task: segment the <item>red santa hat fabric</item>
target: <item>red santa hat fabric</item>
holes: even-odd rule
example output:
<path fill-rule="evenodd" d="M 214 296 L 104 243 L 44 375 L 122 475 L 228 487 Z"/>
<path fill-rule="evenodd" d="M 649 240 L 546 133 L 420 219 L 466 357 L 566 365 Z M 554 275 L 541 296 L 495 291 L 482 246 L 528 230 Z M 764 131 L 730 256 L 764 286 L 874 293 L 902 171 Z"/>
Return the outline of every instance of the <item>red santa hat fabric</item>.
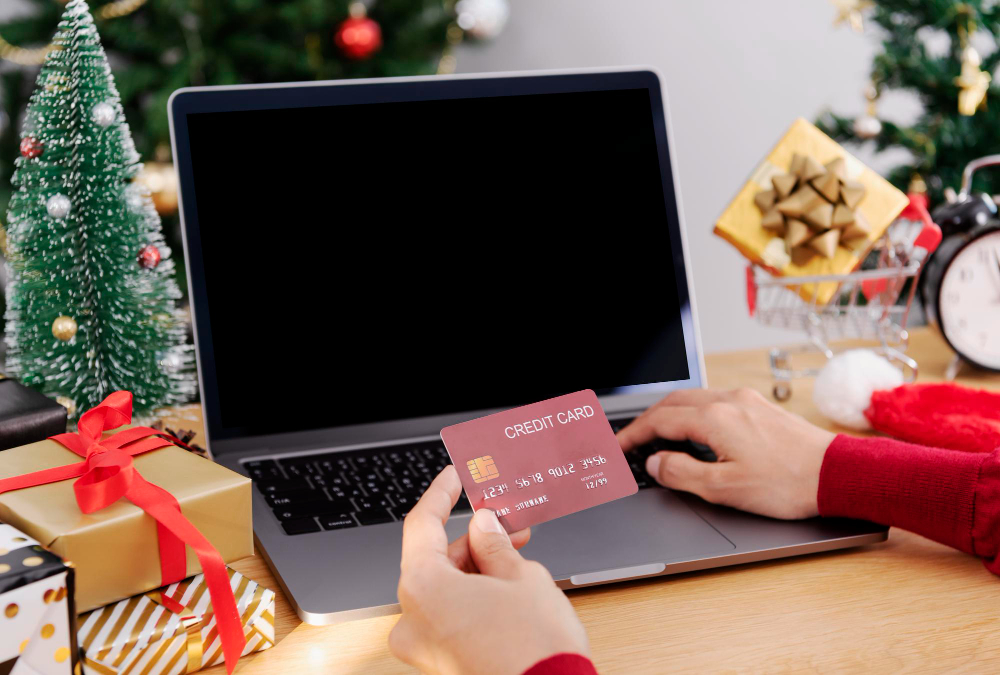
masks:
<path fill-rule="evenodd" d="M 864 413 L 874 429 L 905 441 L 935 447 L 974 452 L 991 452 L 1000 446 L 1000 393 L 964 387 L 952 383 L 906 384 L 892 389 L 873 391 L 871 403 Z"/>

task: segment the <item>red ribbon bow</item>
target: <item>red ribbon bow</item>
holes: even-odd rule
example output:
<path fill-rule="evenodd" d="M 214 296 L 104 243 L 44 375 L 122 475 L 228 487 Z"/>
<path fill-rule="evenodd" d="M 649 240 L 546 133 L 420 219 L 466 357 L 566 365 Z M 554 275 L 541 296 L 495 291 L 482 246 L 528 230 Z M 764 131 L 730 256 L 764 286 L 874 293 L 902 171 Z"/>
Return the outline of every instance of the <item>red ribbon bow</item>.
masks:
<path fill-rule="evenodd" d="M 224 561 L 216 549 L 182 514 L 179 503 L 169 492 L 145 480 L 134 466 L 132 456 L 171 445 L 170 441 L 158 436 L 160 432 L 148 427 L 136 427 L 124 430 L 102 439 L 103 433 L 130 423 L 132 414 L 132 394 L 126 391 L 111 393 L 100 405 L 81 415 L 77 433 L 63 433 L 50 438 L 85 459 L 81 462 L 0 480 L 0 493 L 79 477 L 73 486 L 78 506 L 83 513 L 94 513 L 124 497 L 155 519 L 157 523 L 162 585 L 166 586 L 187 577 L 185 545 L 192 546 L 201 564 L 210 595 L 228 672 L 231 673 L 246 643 L 240 618 Z"/>

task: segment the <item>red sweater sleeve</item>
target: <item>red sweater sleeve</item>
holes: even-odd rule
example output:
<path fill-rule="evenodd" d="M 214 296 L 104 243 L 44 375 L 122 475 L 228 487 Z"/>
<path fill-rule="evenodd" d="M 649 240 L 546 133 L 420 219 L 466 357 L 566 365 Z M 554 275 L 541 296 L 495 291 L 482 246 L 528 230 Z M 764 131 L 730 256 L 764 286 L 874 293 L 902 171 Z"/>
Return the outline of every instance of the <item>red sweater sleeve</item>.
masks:
<path fill-rule="evenodd" d="M 987 453 L 975 453 L 926 447 L 884 438 L 858 438 L 839 434 L 826 451 L 820 474 L 818 504 L 821 515 L 863 519 L 902 528 L 983 558 L 989 570 L 1000 576 L 1000 449 Z"/>
<path fill-rule="evenodd" d="M 583 655 L 572 653 L 560 653 L 542 660 L 527 670 L 523 675 L 597 675 L 597 671 L 590 660 Z"/>

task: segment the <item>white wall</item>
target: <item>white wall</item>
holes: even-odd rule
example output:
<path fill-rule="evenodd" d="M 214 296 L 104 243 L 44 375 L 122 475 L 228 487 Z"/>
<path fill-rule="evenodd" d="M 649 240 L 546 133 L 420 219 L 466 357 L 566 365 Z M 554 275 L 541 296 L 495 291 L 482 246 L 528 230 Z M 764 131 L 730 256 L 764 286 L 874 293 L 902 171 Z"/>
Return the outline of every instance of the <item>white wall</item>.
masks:
<path fill-rule="evenodd" d="M 876 46 L 875 34 L 858 35 L 845 26 L 834 29 L 835 8 L 825 0 L 698 0 L 692 1 L 639 0 L 512 0 L 512 16 L 503 33 L 491 43 L 463 48 L 458 55 L 459 72 L 468 72 L 644 64 L 660 70 L 669 92 L 678 167 L 703 340 L 707 352 L 797 341 L 797 335 L 763 328 L 746 316 L 744 259 L 726 243 L 710 233 L 715 219 L 745 181 L 747 176 L 796 116 L 812 119 L 826 106 L 851 115 L 863 109 L 862 93 Z M 883 104 L 881 110 L 909 112 L 913 103 L 905 100 Z M 863 161 L 871 159 L 865 152 L 856 152 Z M 628 241 L 615 242 L 627 250 Z"/>

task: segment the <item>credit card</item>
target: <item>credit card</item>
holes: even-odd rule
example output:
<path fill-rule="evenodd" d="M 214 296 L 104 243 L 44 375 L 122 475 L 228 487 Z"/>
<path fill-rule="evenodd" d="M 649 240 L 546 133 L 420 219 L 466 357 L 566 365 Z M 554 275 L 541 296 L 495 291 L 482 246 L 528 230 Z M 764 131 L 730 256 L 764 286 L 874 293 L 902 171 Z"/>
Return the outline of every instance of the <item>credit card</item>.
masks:
<path fill-rule="evenodd" d="M 454 464 L 473 510 L 485 507 L 494 511 L 507 532 L 512 532 L 637 493 L 638 487 L 614 433 L 594 391 L 584 390 L 505 411 L 441 429 L 441 437 Z"/>

